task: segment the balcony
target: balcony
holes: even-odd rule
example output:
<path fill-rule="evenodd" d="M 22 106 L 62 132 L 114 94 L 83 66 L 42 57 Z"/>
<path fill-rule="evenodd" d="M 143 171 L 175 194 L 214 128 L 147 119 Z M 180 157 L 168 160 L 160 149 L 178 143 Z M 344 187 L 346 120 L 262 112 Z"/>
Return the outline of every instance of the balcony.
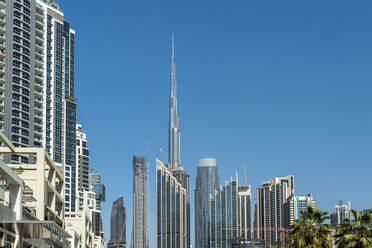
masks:
<path fill-rule="evenodd" d="M 42 122 L 43 121 L 43 117 L 42 114 L 36 115 L 35 113 L 35 122 L 37 120 Z M 35 130 L 36 130 L 36 129 L 35 128 Z M 40 131 L 40 133 L 41 133 L 41 132 Z"/>
<path fill-rule="evenodd" d="M 36 5 L 36 14 L 42 17 L 44 17 L 43 8 L 41 5 L 37 4 Z"/>
<path fill-rule="evenodd" d="M 43 43 L 44 39 L 45 38 L 41 35 L 37 34 L 35 36 L 35 42 L 38 43 Z"/>
<path fill-rule="evenodd" d="M 38 104 L 35 104 L 35 108 L 42 111 L 43 110 L 42 105 Z"/>
<path fill-rule="evenodd" d="M 1 25 L 5 25 L 6 23 L 5 17 L 0 17 L 0 23 Z"/>
<path fill-rule="evenodd" d="M 42 65 L 44 64 L 44 60 L 39 58 L 38 59 L 36 55 L 35 58 L 35 64 L 43 66 Z"/>
<path fill-rule="evenodd" d="M 43 104 L 43 98 L 36 96 L 35 99 L 35 101 L 39 104 Z"/>
<path fill-rule="evenodd" d="M 35 88 L 39 90 L 42 90 L 43 86 L 43 82 L 42 82 L 39 80 L 35 80 Z"/>
<path fill-rule="evenodd" d="M 0 67 L 0 75 L 4 75 L 5 73 L 5 67 Z"/>
<path fill-rule="evenodd" d="M 44 96 L 43 95 L 43 91 L 35 89 L 35 94 L 40 97 Z"/>
<path fill-rule="evenodd" d="M 44 24 L 44 20 L 43 16 L 39 15 L 35 15 L 35 19 L 37 24 L 43 26 Z"/>
<path fill-rule="evenodd" d="M 37 127 L 42 128 L 43 128 L 43 121 L 37 120 L 35 119 L 34 125 Z"/>
<path fill-rule="evenodd" d="M 39 74 L 35 74 L 35 79 L 40 81 L 43 82 L 43 78 L 44 80 L 43 75 L 44 74 L 39 75 L 41 74 L 37 75 Z"/>
<path fill-rule="evenodd" d="M 6 12 L 5 9 L 1 7 L 1 5 L 0 3 L 0 8 L 1 8 L 0 11 L 0 17 L 5 17 L 6 16 Z"/>
<path fill-rule="evenodd" d="M 36 43 L 35 50 L 37 52 L 42 53 L 44 49 L 44 45 L 43 47 L 42 43 L 37 43 L 36 41 L 35 45 Z"/>
<path fill-rule="evenodd" d="M 0 35 L 0 42 L 4 42 L 5 40 L 5 34 L 1 34 L 3 35 Z"/>
<path fill-rule="evenodd" d="M 5 24 L 0 24 L 0 34 L 5 34 L 6 30 L 5 28 Z M 1 10 L 0 12 L 1 14 Z"/>
<path fill-rule="evenodd" d="M 44 35 L 44 31 L 43 30 L 35 29 L 35 35 L 43 36 Z"/>

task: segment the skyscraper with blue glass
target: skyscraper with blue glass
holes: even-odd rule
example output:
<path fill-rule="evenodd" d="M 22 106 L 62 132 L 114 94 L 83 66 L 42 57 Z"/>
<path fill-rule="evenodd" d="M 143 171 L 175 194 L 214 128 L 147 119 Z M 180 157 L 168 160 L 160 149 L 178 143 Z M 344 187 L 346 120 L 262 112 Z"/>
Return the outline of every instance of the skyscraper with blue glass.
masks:
<path fill-rule="evenodd" d="M 210 195 L 209 209 L 210 213 L 209 220 L 209 226 L 208 228 L 210 233 L 209 240 L 209 247 L 218 248 L 227 248 L 231 247 L 232 243 L 232 238 L 239 237 L 241 236 L 240 218 L 239 203 L 239 195 L 238 176 L 237 173 L 235 179 L 231 177 L 229 181 L 225 181 L 225 185 L 220 187 L 214 191 L 214 193 Z"/>
<path fill-rule="evenodd" d="M 210 247 L 210 241 L 209 222 L 211 217 L 210 208 L 210 197 L 219 187 L 219 181 L 218 172 L 216 164 L 216 159 L 212 158 L 205 158 L 199 160 L 199 165 L 198 165 L 196 181 L 195 196 L 195 248 L 205 248 Z"/>

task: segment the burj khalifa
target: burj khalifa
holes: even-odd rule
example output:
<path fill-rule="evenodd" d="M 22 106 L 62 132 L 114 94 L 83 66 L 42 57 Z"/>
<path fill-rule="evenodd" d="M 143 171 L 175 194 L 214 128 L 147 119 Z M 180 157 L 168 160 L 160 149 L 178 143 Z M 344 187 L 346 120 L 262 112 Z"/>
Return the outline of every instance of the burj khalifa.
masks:
<path fill-rule="evenodd" d="M 172 33 L 172 44 L 171 67 L 170 89 L 169 96 L 169 120 L 168 127 L 169 125 L 168 135 L 169 133 L 168 142 L 168 167 L 171 169 L 176 169 L 180 167 L 180 138 L 179 119 L 177 111 L 177 90 L 176 75 L 175 54 L 174 33 Z"/>
<path fill-rule="evenodd" d="M 168 164 L 167 166 L 169 170 L 186 191 L 186 198 L 184 204 L 185 204 L 186 218 L 186 229 L 184 233 L 187 235 L 183 238 L 186 240 L 186 247 L 188 248 L 191 246 L 190 233 L 190 175 L 184 169 L 181 165 L 180 154 L 180 136 L 179 119 L 177 111 L 177 87 L 176 76 L 175 53 L 175 44 L 174 33 L 172 33 L 172 43 L 171 66 L 170 88 L 169 97 L 169 104 L 168 143 Z"/>

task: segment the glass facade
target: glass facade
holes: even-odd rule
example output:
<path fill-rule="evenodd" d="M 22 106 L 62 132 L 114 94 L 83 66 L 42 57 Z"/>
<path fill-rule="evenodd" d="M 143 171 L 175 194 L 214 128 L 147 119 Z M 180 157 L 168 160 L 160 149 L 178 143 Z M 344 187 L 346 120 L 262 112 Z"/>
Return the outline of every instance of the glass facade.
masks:
<path fill-rule="evenodd" d="M 157 206 L 157 248 L 187 248 L 187 207 L 186 203 L 187 199 L 187 192 L 183 186 L 167 167 L 157 159 L 156 164 L 156 170 L 157 178 L 156 176 Z"/>
<path fill-rule="evenodd" d="M 208 229 L 210 232 L 210 247 L 217 248 L 230 248 L 232 244 L 232 239 L 241 236 L 241 229 L 240 225 L 241 221 L 241 217 L 239 209 L 238 180 L 237 174 L 235 179 L 231 178 L 230 182 L 226 181 L 225 186 L 215 190 L 214 193 L 210 195 L 210 208 L 209 210 L 211 214 Z"/>
<path fill-rule="evenodd" d="M 203 248 L 210 247 L 212 240 L 213 235 L 210 231 L 209 222 L 211 217 L 212 224 L 216 222 L 216 212 L 215 208 L 212 214 L 210 211 L 210 197 L 219 187 L 219 180 L 217 168 L 215 159 L 205 159 L 199 161 L 199 165 L 197 171 L 196 185 L 195 194 L 195 248 Z M 213 205 L 215 202 L 213 199 Z"/>

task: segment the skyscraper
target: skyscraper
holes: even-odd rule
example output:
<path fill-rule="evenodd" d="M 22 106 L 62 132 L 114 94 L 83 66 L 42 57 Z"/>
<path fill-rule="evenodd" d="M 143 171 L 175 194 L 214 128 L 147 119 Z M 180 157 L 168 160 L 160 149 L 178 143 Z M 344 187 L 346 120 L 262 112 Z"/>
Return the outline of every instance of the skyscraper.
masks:
<path fill-rule="evenodd" d="M 239 237 L 244 240 L 249 242 L 252 238 L 252 216 L 251 212 L 252 206 L 251 207 L 252 202 L 251 187 L 250 185 L 242 185 L 238 187 L 238 194 L 239 218 L 239 228 L 240 232 Z"/>
<path fill-rule="evenodd" d="M 147 241 L 147 187 L 147 176 L 146 174 L 147 170 L 145 162 L 145 157 L 139 156 L 134 156 L 133 159 L 133 213 L 133 248 L 145 248 L 148 246 Z"/>
<path fill-rule="evenodd" d="M 0 25 L 0 93 L 4 98 L 0 102 L 0 128 L 16 147 L 43 147 L 48 151 L 55 162 L 60 165 L 67 164 L 75 167 L 75 136 L 76 114 L 76 100 L 74 96 L 74 43 L 75 31 L 71 29 L 69 23 L 64 20 L 64 15 L 57 3 L 52 0 L 22 0 L 18 1 L 8 1 L 1 6 L 0 17 L 3 21 Z M 13 155 L 7 161 L 27 163 L 32 157 L 23 155 Z"/>
<path fill-rule="evenodd" d="M 285 241 L 285 230 L 286 226 L 285 213 L 285 205 L 290 197 L 294 194 L 294 176 L 287 176 L 285 177 L 277 177 L 263 183 L 262 187 L 257 189 L 257 194 L 256 223 L 256 237 L 259 239 L 264 240 L 266 246 L 272 246 L 283 245 Z"/>
<path fill-rule="evenodd" d="M 177 111 L 177 90 L 176 75 L 175 54 L 174 33 L 172 33 L 172 44 L 171 67 L 171 77 L 170 81 L 169 104 L 169 118 L 168 129 L 169 127 L 168 134 L 168 167 L 171 168 L 180 166 L 180 138 L 179 119 Z"/>
<path fill-rule="evenodd" d="M 103 236 L 102 218 L 101 215 L 101 203 L 106 201 L 105 200 L 105 186 L 102 182 L 101 176 L 100 172 L 96 171 L 90 171 L 89 174 L 89 185 L 93 186 L 93 191 L 96 195 L 96 208 L 97 209 L 93 210 L 92 217 L 93 232 L 94 232 L 96 236 Z"/>
<path fill-rule="evenodd" d="M 240 237 L 240 218 L 238 196 L 238 176 L 236 173 L 236 177 L 234 180 L 231 176 L 230 182 L 226 181 L 224 187 L 220 186 L 220 188 L 215 190 L 214 194 L 210 195 L 210 214 L 209 219 L 210 245 L 207 247 L 220 248 L 230 248 L 232 244 L 232 239 L 236 237 Z"/>
<path fill-rule="evenodd" d="M 76 211 L 76 199 L 75 195 L 76 185 L 75 175 L 76 171 L 76 99 L 74 95 L 74 54 L 75 32 L 66 21 L 58 3 L 52 0 L 19 0 L 15 1 L 6 1 L 0 4 L 0 48 L 0 128 L 16 147 L 44 147 L 56 164 L 65 171 L 66 179 L 65 189 L 66 211 Z M 31 163 L 35 159 L 30 155 L 12 155 L 5 158 L 8 163 Z"/>
<path fill-rule="evenodd" d="M 110 242 L 119 242 L 124 245 L 126 244 L 126 213 L 124 205 L 124 201 L 123 197 L 120 197 L 113 203 L 112 208 L 110 222 Z"/>
<path fill-rule="evenodd" d="M 157 174 L 169 174 L 164 172 L 166 170 L 173 175 L 169 178 L 172 183 L 174 179 L 180 184 L 172 184 L 173 187 L 178 190 L 178 185 L 184 190 L 180 190 L 185 198 L 178 202 L 182 202 L 183 206 L 179 206 L 182 211 L 182 215 L 177 216 L 175 221 L 186 225 L 180 229 L 179 228 L 180 233 L 176 234 L 181 238 L 179 242 L 172 241 L 172 247 L 190 247 L 190 199 L 189 195 L 190 187 L 190 175 L 181 167 L 180 158 L 180 137 L 179 120 L 177 112 L 177 101 L 175 59 L 174 34 L 172 32 L 172 44 L 171 67 L 170 92 L 169 95 L 169 103 L 168 144 L 168 163 L 166 168 L 158 165 L 162 163 L 157 160 Z M 170 227 L 165 227 L 165 222 L 161 221 L 165 219 L 172 219 L 172 208 L 163 208 L 163 213 L 158 210 L 157 221 L 158 247 L 164 247 L 164 245 L 170 244 L 168 241 L 172 236 Z M 157 201 L 157 207 L 161 205 L 160 201 L 167 198 L 169 196 L 163 195 L 162 187 L 167 187 L 161 182 L 157 181 L 158 188 Z M 169 230 L 168 233 L 164 233 L 165 229 Z M 161 178 L 161 176 L 157 176 L 157 180 Z"/>
<path fill-rule="evenodd" d="M 302 213 L 303 211 L 307 212 L 309 206 L 313 208 L 317 207 L 316 206 L 316 202 L 311 193 L 306 196 L 297 196 L 293 195 L 289 197 L 285 205 L 285 213 L 286 217 L 285 218 L 285 223 L 286 221 L 285 227 L 289 229 L 290 225 L 294 224 L 294 220 L 297 220 L 302 218 Z"/>
<path fill-rule="evenodd" d="M 157 189 L 156 187 L 157 195 L 157 248 L 187 248 L 187 227 L 186 190 L 169 169 L 160 161 L 156 160 L 156 177 Z"/>
<path fill-rule="evenodd" d="M 351 209 L 346 205 L 344 204 L 342 200 L 340 200 L 338 205 L 335 205 L 334 210 L 334 211 L 331 215 L 331 225 L 335 228 L 345 220 L 350 218 L 350 213 Z"/>
<path fill-rule="evenodd" d="M 209 229 L 210 211 L 210 198 L 211 194 L 214 194 L 215 190 L 219 189 L 219 180 L 217 168 L 216 163 L 216 159 L 212 158 L 205 158 L 199 160 L 199 165 L 198 165 L 196 181 L 195 196 L 195 248 L 204 248 L 209 247 L 210 237 Z"/>

